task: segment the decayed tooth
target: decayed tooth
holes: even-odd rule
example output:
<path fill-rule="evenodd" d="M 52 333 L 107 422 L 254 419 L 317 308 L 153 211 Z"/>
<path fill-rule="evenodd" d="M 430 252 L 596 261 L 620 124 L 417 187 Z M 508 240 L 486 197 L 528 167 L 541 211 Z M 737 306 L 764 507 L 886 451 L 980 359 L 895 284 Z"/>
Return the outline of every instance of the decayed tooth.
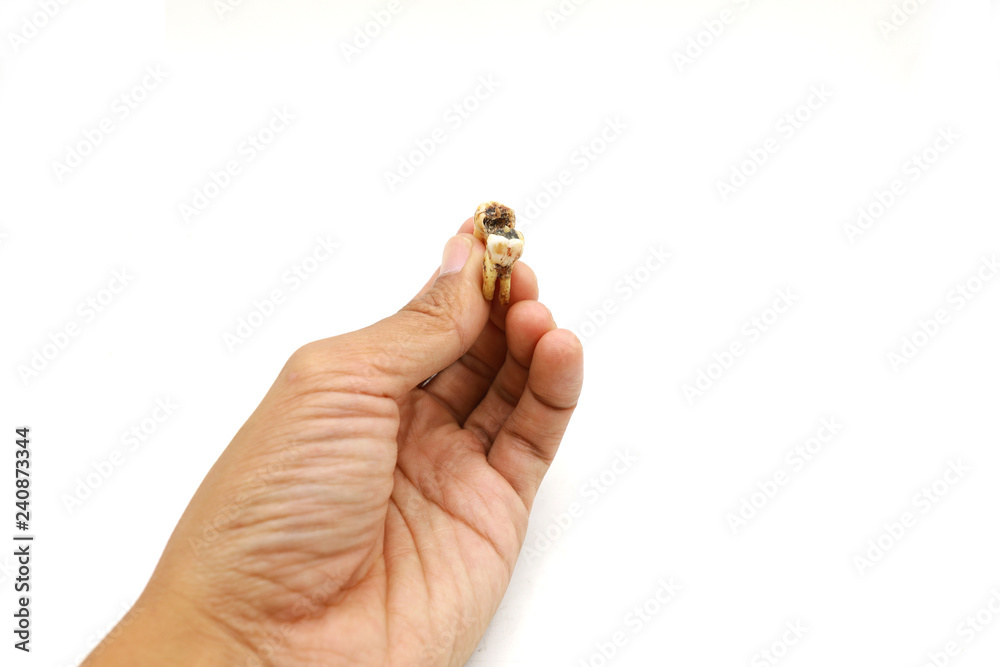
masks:
<path fill-rule="evenodd" d="M 486 245 L 483 274 L 483 296 L 488 300 L 492 300 L 498 279 L 500 284 L 500 304 L 505 305 L 509 302 L 512 265 L 523 255 L 524 239 L 522 234 L 514 230 L 515 222 L 515 215 L 512 209 L 494 201 L 481 203 L 474 214 L 474 235 Z"/>

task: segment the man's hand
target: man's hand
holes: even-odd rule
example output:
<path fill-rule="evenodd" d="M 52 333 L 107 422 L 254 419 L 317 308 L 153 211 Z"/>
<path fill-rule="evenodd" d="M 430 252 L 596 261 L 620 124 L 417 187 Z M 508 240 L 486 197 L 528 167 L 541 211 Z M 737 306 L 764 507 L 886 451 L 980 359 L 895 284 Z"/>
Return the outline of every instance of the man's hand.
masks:
<path fill-rule="evenodd" d="M 464 665 L 503 597 L 525 535 L 532 500 L 556 452 L 582 387 L 582 346 L 572 333 L 556 328 L 549 310 L 538 302 L 535 275 L 523 262 L 515 265 L 510 306 L 488 303 L 481 294 L 483 245 L 472 237 L 471 218 L 447 245 L 441 269 L 416 298 L 395 315 L 362 330 L 305 345 L 292 356 L 265 397 L 208 474 L 176 527 L 152 579 L 133 610 L 84 664 L 89 665 Z"/>

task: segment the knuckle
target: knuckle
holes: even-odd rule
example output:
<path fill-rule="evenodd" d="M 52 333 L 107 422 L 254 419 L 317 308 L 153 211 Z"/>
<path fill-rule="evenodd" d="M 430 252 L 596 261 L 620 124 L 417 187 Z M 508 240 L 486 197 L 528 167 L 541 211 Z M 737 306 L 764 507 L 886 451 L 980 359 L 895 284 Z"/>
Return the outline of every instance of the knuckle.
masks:
<path fill-rule="evenodd" d="M 319 365 L 320 359 L 319 345 L 315 342 L 310 342 L 301 346 L 290 355 L 285 365 L 286 370 L 293 375 L 303 374 L 312 371 Z"/>
<path fill-rule="evenodd" d="M 456 314 L 457 309 L 455 305 L 458 300 L 448 289 L 436 286 L 413 300 L 403 308 L 402 312 L 408 313 L 418 320 L 420 327 L 426 327 L 428 331 L 443 330 L 460 330 L 459 324 Z"/>
<path fill-rule="evenodd" d="M 287 385 L 303 391 L 311 391 L 323 388 L 347 390 L 355 388 L 364 378 L 366 365 L 360 360 L 354 360 L 352 355 L 347 353 L 333 354 L 325 341 L 315 341 L 303 345 L 294 351 L 286 362 L 281 375 Z"/>
<path fill-rule="evenodd" d="M 410 311 L 435 319 L 445 316 L 450 312 L 451 304 L 451 299 L 445 290 L 440 288 L 440 286 L 436 286 L 417 297 L 403 308 Z"/>

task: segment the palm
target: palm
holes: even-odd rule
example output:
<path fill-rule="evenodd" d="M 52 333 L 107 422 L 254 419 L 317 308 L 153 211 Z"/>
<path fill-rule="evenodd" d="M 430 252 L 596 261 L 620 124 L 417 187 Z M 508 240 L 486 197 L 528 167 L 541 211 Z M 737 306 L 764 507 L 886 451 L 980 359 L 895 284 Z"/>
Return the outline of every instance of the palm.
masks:
<path fill-rule="evenodd" d="M 425 391 L 418 388 L 399 401 L 398 416 L 386 405 L 384 417 L 367 416 L 365 429 L 374 433 L 398 432 L 397 439 L 370 438 L 362 448 L 373 455 L 354 475 L 340 475 L 344 485 L 370 488 L 375 492 L 359 500 L 338 498 L 336 486 L 325 499 L 316 490 L 329 486 L 330 470 L 343 469 L 336 446 L 344 438 L 344 425 L 328 421 L 321 425 L 296 422 L 298 437 L 310 432 L 318 449 L 327 449 L 329 460 L 314 457 L 255 498 L 243 513 L 269 516 L 254 529 L 226 537 L 228 559 L 210 567 L 239 573 L 217 584 L 219 598 L 240 597 L 274 623 L 306 619 L 278 643 L 279 664 L 321 664 L 335 664 L 339 657 L 349 657 L 367 664 L 448 664 L 452 656 L 468 655 L 501 600 L 515 563 L 527 522 L 527 507 L 508 482 L 488 462 L 484 444 L 475 433 L 461 429 L 447 410 Z M 303 488 L 311 489 L 312 506 L 289 502 Z M 285 536 L 275 551 L 272 534 Z M 326 410 L 339 411 L 343 406 L 328 402 Z M 258 648 L 265 638 L 251 640 Z M 303 411 L 316 409 L 311 402 Z M 249 469 L 243 479 L 253 478 Z"/>
<path fill-rule="evenodd" d="M 358 579 L 337 608 L 368 609 L 373 616 L 368 623 L 358 624 L 352 615 L 334 611 L 307 636 L 298 637 L 297 645 L 309 647 L 302 660 L 326 649 L 333 655 L 370 656 L 372 664 L 448 664 L 469 654 L 500 602 L 514 566 L 527 524 L 527 508 L 508 482 L 487 461 L 483 444 L 474 433 L 462 430 L 444 408 L 422 390 L 415 390 L 401 405 L 398 444 L 391 495 L 384 507 L 384 519 L 372 525 L 371 562 L 340 563 L 332 566 L 356 567 L 353 578 Z M 317 549 L 300 543 L 296 549 Z"/>

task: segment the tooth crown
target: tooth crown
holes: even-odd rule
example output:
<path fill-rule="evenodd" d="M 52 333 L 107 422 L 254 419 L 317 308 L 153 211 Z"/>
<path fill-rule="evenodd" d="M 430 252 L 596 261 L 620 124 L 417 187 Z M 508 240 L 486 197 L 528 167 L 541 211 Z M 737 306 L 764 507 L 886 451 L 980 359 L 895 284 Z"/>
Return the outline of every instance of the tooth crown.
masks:
<path fill-rule="evenodd" d="M 495 201 L 481 203 L 474 216 L 474 222 L 475 236 L 485 243 L 490 234 L 513 230 L 515 226 L 515 215 L 513 210 Z"/>
<path fill-rule="evenodd" d="M 523 252 L 524 243 L 522 238 L 516 238 L 512 239 L 496 234 L 491 234 L 488 238 L 486 244 L 488 257 L 495 265 L 506 267 L 511 267 L 521 256 Z"/>

